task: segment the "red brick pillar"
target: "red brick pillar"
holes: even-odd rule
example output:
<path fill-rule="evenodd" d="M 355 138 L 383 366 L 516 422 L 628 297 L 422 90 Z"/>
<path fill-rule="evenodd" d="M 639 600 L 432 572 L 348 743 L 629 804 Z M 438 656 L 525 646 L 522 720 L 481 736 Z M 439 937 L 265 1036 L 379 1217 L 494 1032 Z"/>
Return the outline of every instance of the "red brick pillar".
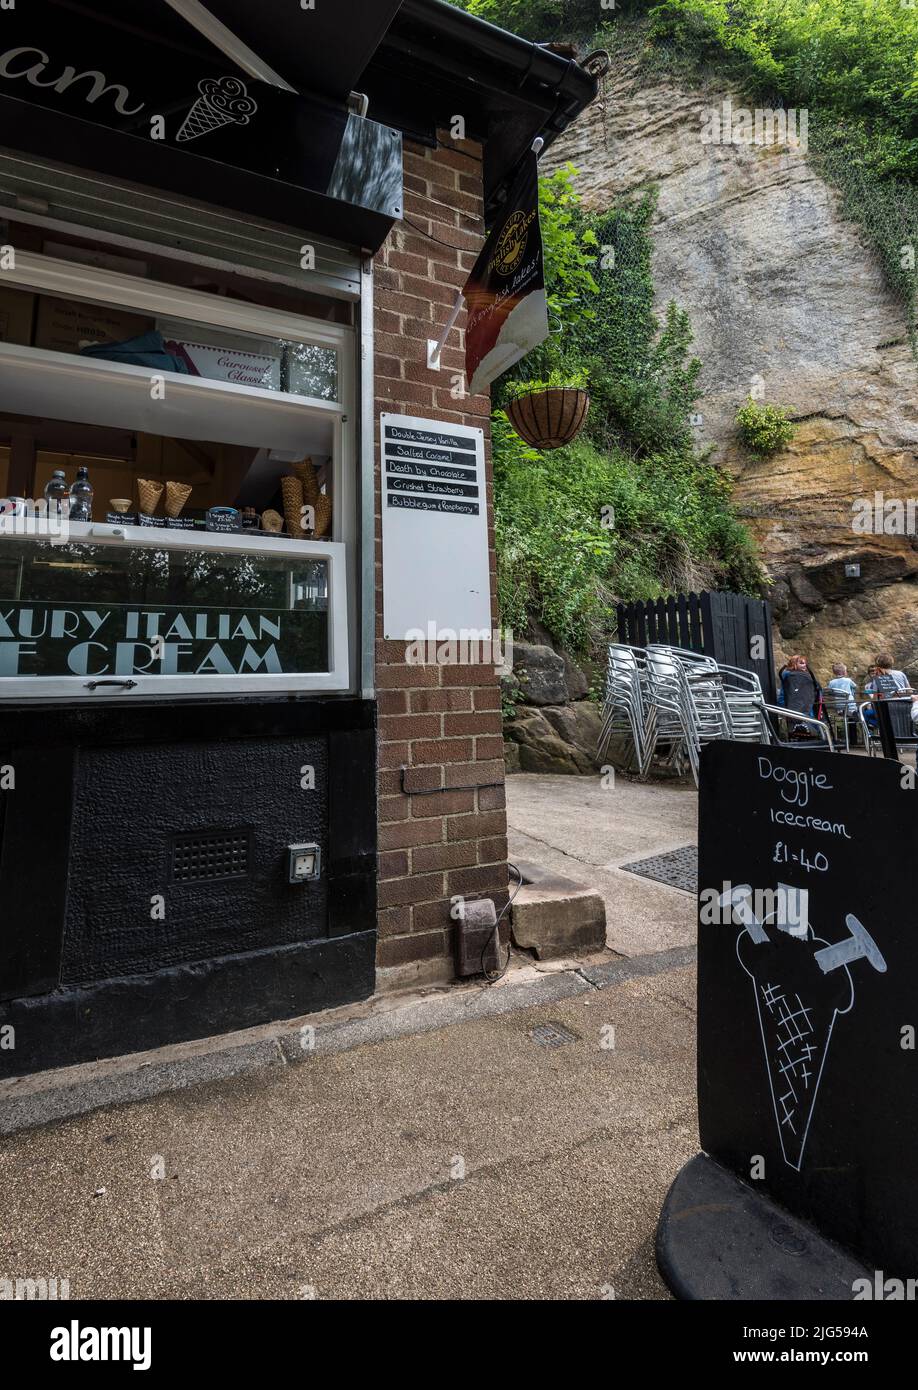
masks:
<path fill-rule="evenodd" d="M 384 411 L 432 418 L 484 429 L 493 626 L 497 625 L 489 396 L 457 397 L 453 389 L 464 368 L 464 311 L 443 352 L 439 373 L 426 368 L 427 340 L 438 338 L 481 245 L 484 235 L 480 145 L 443 136 L 437 150 L 405 144 L 405 222 L 394 231 L 375 260 L 376 476 L 376 673 L 379 713 L 379 969 L 381 986 L 451 979 L 454 975 L 453 897 L 493 896 L 501 906 L 507 897 L 507 854 L 503 751 L 498 678 L 493 666 L 407 664 L 405 644 L 383 641 L 379 415 Z"/>

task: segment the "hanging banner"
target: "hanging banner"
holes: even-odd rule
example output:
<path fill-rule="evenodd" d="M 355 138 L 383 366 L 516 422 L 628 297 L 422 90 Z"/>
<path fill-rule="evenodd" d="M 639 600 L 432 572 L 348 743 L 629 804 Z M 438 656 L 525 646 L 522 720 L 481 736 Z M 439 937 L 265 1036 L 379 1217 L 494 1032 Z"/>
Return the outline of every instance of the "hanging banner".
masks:
<path fill-rule="evenodd" d="M 492 229 L 463 290 L 469 315 L 466 332 L 466 372 L 470 394 L 477 395 L 548 336 L 543 250 L 538 207 L 538 175 L 536 155 L 527 155 L 510 193 L 502 216 Z"/>

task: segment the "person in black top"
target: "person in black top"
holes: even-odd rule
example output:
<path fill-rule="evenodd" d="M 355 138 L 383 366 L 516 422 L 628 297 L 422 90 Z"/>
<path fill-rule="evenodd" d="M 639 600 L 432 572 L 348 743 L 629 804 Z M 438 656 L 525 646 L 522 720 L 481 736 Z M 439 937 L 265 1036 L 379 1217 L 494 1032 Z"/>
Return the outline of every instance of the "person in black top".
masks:
<path fill-rule="evenodd" d="M 809 668 L 805 657 L 798 654 L 790 657 L 779 673 L 779 683 L 778 702 L 789 710 L 812 717 L 817 717 L 819 704 L 821 697 L 821 687 Z M 803 726 L 797 726 L 791 730 L 792 736 L 801 737 L 811 736 Z"/>

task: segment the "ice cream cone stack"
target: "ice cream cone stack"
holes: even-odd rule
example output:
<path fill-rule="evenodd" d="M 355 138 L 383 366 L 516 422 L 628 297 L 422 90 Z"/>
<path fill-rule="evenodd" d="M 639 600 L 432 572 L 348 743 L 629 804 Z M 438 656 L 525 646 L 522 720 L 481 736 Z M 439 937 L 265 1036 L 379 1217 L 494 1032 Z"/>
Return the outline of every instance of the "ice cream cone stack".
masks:
<path fill-rule="evenodd" d="M 319 489 L 317 475 L 311 458 L 306 458 L 302 462 L 292 465 L 292 472 L 302 483 L 304 502 L 313 506 L 319 495 Z"/>
<path fill-rule="evenodd" d="M 295 538 L 302 539 L 305 535 L 302 524 L 302 508 L 304 504 L 303 485 L 300 478 L 288 475 L 281 478 L 281 486 L 285 519 L 288 534 Z"/>
<path fill-rule="evenodd" d="M 193 486 L 168 480 L 165 485 L 166 498 L 165 509 L 167 516 L 171 518 L 178 518 L 186 502 L 192 491 Z"/>
<path fill-rule="evenodd" d="M 147 515 L 153 515 L 164 490 L 164 484 L 160 481 L 137 478 L 137 487 L 140 504 L 140 510 Z"/>
<path fill-rule="evenodd" d="M 320 493 L 313 504 L 315 511 L 315 529 L 314 534 L 315 538 L 324 538 L 330 533 L 332 521 L 333 509 L 331 496 Z"/>

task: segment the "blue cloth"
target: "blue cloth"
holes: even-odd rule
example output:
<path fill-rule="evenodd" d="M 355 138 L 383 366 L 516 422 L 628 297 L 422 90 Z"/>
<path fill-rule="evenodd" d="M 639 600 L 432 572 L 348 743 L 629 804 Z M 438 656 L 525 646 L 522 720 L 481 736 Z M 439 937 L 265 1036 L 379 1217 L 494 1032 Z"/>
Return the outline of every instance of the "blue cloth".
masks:
<path fill-rule="evenodd" d="M 168 371 L 180 374 L 190 374 L 186 363 L 179 357 L 167 351 L 162 334 L 154 330 L 135 338 L 118 343 L 92 345 L 80 350 L 80 355 L 147 367 L 155 370 Z"/>

